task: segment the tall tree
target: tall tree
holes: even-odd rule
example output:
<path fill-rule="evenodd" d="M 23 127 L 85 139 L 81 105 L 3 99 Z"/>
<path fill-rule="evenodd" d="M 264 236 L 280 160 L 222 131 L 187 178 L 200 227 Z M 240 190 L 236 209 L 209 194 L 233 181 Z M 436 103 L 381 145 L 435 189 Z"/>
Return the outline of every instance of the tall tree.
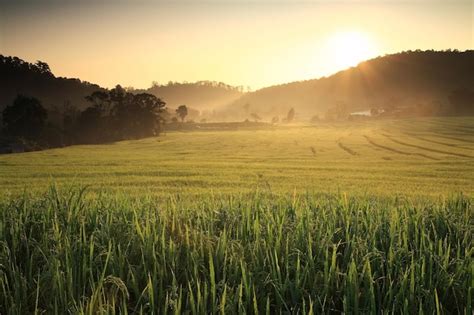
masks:
<path fill-rule="evenodd" d="M 105 125 L 103 122 L 104 118 L 103 113 L 98 106 L 91 106 L 80 113 L 78 120 L 78 125 L 76 130 L 77 134 L 77 138 L 79 139 L 80 143 L 99 143 L 104 142 L 110 140 L 108 136 L 109 132 L 104 126 Z"/>
<path fill-rule="evenodd" d="M 21 137 L 30 140 L 34 140 L 39 139 L 42 131 L 45 126 L 47 118 L 47 112 L 38 99 L 24 96 L 18 95 L 12 105 L 8 106 L 4 109 L 2 114 L 4 129 L 6 134 L 15 137 Z"/>
<path fill-rule="evenodd" d="M 151 94 L 143 93 L 135 95 L 127 91 L 120 86 L 117 86 L 113 89 L 106 92 L 100 91 L 92 93 L 87 99 L 92 105 L 81 113 L 79 121 L 83 141 L 99 142 L 138 138 L 156 135 L 160 133 L 166 104 L 162 100 Z"/>
<path fill-rule="evenodd" d="M 165 107 L 166 103 L 159 98 L 151 94 L 147 93 L 142 93 L 134 96 L 133 101 L 134 105 L 134 109 L 133 113 L 135 128 L 135 136 L 140 137 L 144 137 L 148 136 L 157 135 L 161 132 L 161 128 L 164 118 Z"/>
<path fill-rule="evenodd" d="M 293 121 L 295 115 L 295 111 L 294 108 L 291 108 L 288 113 L 287 116 L 286 121 L 289 123 Z"/>
<path fill-rule="evenodd" d="M 35 65 L 40 73 L 45 74 L 52 75 L 52 74 L 51 70 L 49 66 L 46 62 L 43 62 L 39 60 L 35 63 Z"/>
<path fill-rule="evenodd" d="M 182 122 L 184 122 L 184 118 L 187 116 L 188 112 L 187 106 L 185 105 L 180 105 L 176 110 L 176 114 L 180 117 Z"/>

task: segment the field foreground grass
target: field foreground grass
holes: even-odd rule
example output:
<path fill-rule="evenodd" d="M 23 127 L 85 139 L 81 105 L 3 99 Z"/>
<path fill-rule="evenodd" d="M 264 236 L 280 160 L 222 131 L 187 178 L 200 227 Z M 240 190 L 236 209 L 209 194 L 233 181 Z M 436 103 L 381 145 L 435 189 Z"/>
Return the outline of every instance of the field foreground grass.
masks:
<path fill-rule="evenodd" d="M 217 198 L 210 194 L 195 198 L 177 195 L 164 199 L 107 194 L 90 198 L 82 188 L 58 191 L 54 186 L 47 193 L 0 200 L 0 314 L 46 313 L 50 314 L 147 313 L 165 314 L 244 313 L 381 313 L 472 314 L 473 277 L 474 265 L 472 198 L 461 195 L 445 199 L 412 202 L 408 199 L 390 199 L 353 198 L 342 195 L 278 195 L 258 193 Z"/>

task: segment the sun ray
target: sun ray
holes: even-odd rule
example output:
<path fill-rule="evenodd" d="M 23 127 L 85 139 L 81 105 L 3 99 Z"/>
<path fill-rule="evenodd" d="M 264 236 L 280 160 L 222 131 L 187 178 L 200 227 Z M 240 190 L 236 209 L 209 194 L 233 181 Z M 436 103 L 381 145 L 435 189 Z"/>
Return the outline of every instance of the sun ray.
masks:
<path fill-rule="evenodd" d="M 376 56 L 378 51 L 374 42 L 367 34 L 356 31 L 346 31 L 337 33 L 331 36 L 326 43 L 328 51 L 330 52 L 334 64 L 337 68 L 342 69 L 349 67 L 355 66 L 360 62 L 370 58 Z"/>

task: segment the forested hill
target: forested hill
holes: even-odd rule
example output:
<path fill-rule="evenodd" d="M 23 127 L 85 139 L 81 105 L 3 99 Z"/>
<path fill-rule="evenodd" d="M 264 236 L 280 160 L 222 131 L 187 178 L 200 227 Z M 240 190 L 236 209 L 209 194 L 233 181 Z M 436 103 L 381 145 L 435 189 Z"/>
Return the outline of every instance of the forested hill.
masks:
<path fill-rule="evenodd" d="M 102 88 L 98 85 L 76 79 L 64 78 L 55 76 L 47 64 L 39 61 L 33 64 L 16 57 L 7 57 L 0 54 L 0 110 L 11 104 L 17 95 L 20 94 L 39 99 L 45 108 L 51 108 L 52 106 L 63 107 L 66 103 L 80 108 L 84 108 L 90 105 L 86 100 L 85 97 Z"/>
<path fill-rule="evenodd" d="M 57 77 L 53 74 L 47 63 L 39 61 L 35 63 L 29 63 L 17 57 L 7 57 L 0 54 L 0 110 L 13 102 L 14 98 L 19 94 L 39 99 L 47 109 L 53 106 L 62 107 L 65 103 L 83 110 L 90 105 L 84 98 L 96 91 L 105 90 L 98 85 L 76 79 Z M 166 85 L 153 84 L 151 88 L 141 90 L 139 89 L 127 88 L 128 91 L 136 94 L 141 93 L 150 93 L 164 100 L 171 109 L 183 104 L 200 111 L 209 110 L 231 103 L 243 95 L 242 87 L 234 87 L 221 82 L 201 81 L 193 83 L 185 83 L 171 82 Z"/>
<path fill-rule="evenodd" d="M 464 52 L 452 51 L 411 51 L 388 55 L 363 62 L 356 66 L 327 77 L 312 80 L 296 82 L 266 88 L 247 94 L 229 106 L 223 113 L 230 117 L 243 116 L 249 113 L 255 113 L 264 118 L 268 118 L 276 115 L 285 115 L 291 107 L 295 108 L 297 115 L 303 118 L 316 114 L 323 114 L 333 107 L 342 105 L 349 111 L 366 110 L 372 108 L 419 106 L 421 104 L 434 104 L 449 107 L 449 96 L 454 90 L 474 88 L 474 50 Z"/>
<path fill-rule="evenodd" d="M 202 111 L 203 110 L 211 110 L 221 106 L 226 105 L 238 99 L 244 94 L 241 87 L 234 87 L 221 82 L 207 81 L 197 81 L 199 82 L 189 83 L 170 82 L 165 85 L 161 85 L 154 83 L 151 88 L 144 90 L 137 90 L 133 92 L 144 92 L 152 94 L 166 101 L 168 107 L 175 108 L 180 105 L 185 104 L 189 107 Z"/>
<path fill-rule="evenodd" d="M 412 51 L 389 55 L 362 62 L 357 66 L 324 78 L 290 83 L 266 88 L 250 93 L 243 93 L 243 89 L 216 82 L 204 81 L 192 83 L 169 83 L 165 85 L 154 84 L 151 88 L 143 90 L 133 89 L 128 91 L 135 93 L 147 92 L 161 98 L 172 109 L 184 104 L 191 109 L 189 116 L 192 120 L 192 109 L 198 110 L 205 114 L 205 110 L 216 110 L 215 119 L 229 120 L 234 121 L 249 118 L 253 114 L 266 120 L 274 116 L 285 117 L 291 107 L 295 109 L 297 118 L 306 119 L 316 114 L 324 114 L 336 107 L 342 108 L 346 111 L 357 111 L 375 108 L 383 109 L 405 107 L 441 107 L 445 109 L 451 107 L 450 96 L 454 91 L 465 89 L 468 93 L 458 94 L 462 99 L 472 99 L 474 83 L 474 50 L 464 52 L 452 51 Z M 98 90 L 103 90 L 100 86 L 76 79 L 63 78 L 54 76 L 47 64 L 42 62 L 28 63 L 16 57 L 7 57 L 0 55 L 0 110 L 13 102 L 14 98 L 19 94 L 38 98 L 46 109 L 54 106 L 61 107 L 66 104 L 83 109 L 90 105 L 84 98 Z"/>

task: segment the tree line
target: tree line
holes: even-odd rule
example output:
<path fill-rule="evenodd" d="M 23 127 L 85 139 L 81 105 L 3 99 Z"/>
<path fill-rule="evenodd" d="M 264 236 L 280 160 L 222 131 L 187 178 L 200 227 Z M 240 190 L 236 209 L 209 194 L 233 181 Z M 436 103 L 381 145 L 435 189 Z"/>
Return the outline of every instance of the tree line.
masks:
<path fill-rule="evenodd" d="M 33 63 L 28 62 L 16 57 L 9 57 L 0 55 L 0 112 L 7 105 L 12 104 L 18 94 L 34 96 L 39 99 L 44 107 L 50 109 L 53 105 L 60 106 L 67 100 L 72 103 L 80 109 L 84 109 L 90 105 L 84 97 L 91 94 L 95 91 L 106 91 L 98 85 L 76 79 L 57 77 L 53 74 L 48 64 L 44 62 L 40 61 Z"/>
<path fill-rule="evenodd" d="M 166 103 L 154 95 L 146 93 L 133 94 L 118 85 L 114 89 L 97 91 L 87 96 L 86 100 L 91 105 L 82 111 L 66 103 L 61 109 L 55 108 L 48 110 L 43 106 L 39 100 L 33 97 L 18 95 L 11 105 L 7 106 L 2 112 L 2 134 L 3 142 L 20 143 L 32 150 L 41 148 L 56 147 L 77 144 L 97 144 L 129 139 L 137 139 L 157 135 L 162 131 L 166 109 Z"/>

